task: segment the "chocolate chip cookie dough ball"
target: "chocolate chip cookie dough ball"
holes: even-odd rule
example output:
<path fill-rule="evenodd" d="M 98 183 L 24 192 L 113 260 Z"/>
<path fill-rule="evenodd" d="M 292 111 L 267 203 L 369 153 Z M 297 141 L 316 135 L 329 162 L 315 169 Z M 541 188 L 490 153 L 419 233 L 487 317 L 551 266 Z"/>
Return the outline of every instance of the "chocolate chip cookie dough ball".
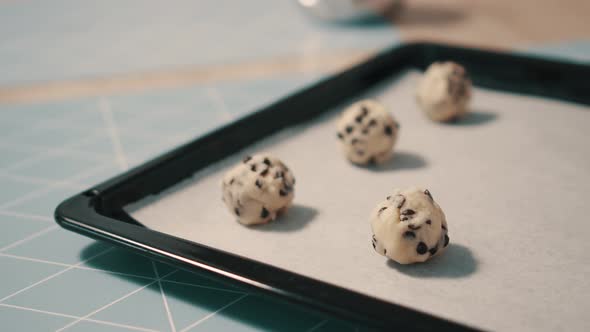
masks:
<path fill-rule="evenodd" d="M 375 251 L 401 264 L 407 264 L 425 261 L 442 253 L 449 243 L 448 229 L 445 215 L 428 190 L 414 187 L 402 190 L 396 190 L 376 207 L 370 218 L 371 227 L 373 232 L 372 240 Z"/>
<path fill-rule="evenodd" d="M 231 213 L 236 216 L 238 221 L 245 225 L 261 224 L 269 222 L 288 209 L 294 197 L 294 190 L 295 178 L 287 166 L 279 159 L 266 154 L 248 156 L 239 164 L 225 174 L 222 184 L 223 201 Z"/>
<path fill-rule="evenodd" d="M 441 122 L 449 121 L 457 119 L 464 115 L 468 110 L 468 106 L 471 96 L 472 84 L 465 69 L 459 64 L 452 62 L 435 62 L 429 66 L 419 84 L 417 92 L 417 103 L 430 119 Z"/>
<path fill-rule="evenodd" d="M 399 125 L 395 120 L 379 102 L 367 99 L 355 103 L 346 108 L 340 116 L 337 122 L 337 135 L 343 152 L 346 158 L 352 162 L 361 165 L 381 163 L 391 158 L 393 151 L 392 151 L 397 139 L 399 129 Z"/>

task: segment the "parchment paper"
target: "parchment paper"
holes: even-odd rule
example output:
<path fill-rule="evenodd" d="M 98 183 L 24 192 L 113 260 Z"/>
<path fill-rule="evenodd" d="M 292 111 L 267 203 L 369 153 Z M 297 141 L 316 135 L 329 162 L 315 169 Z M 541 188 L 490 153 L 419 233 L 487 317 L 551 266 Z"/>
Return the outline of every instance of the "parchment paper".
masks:
<path fill-rule="evenodd" d="M 588 215 L 590 113 L 588 107 L 555 101 L 476 89 L 471 114 L 458 124 L 431 123 L 417 108 L 413 97 L 419 73 L 412 72 L 375 89 L 369 94 L 385 103 L 402 124 L 394 161 L 378 168 L 359 168 L 344 161 L 339 153 L 334 127 L 335 111 L 311 124 L 286 130 L 197 174 L 193 178 L 160 195 L 129 207 L 132 215 L 145 225 L 156 230 L 235 253 L 366 294 L 485 329 L 519 331 L 590 330 L 590 320 L 587 311 L 590 306 L 590 222 Z M 420 184 L 428 188 L 447 215 L 451 244 L 445 254 L 425 264 L 405 266 L 390 262 L 372 251 L 368 216 L 374 206 L 394 188 Z M 267 150 L 285 161 L 297 178 L 295 204 L 286 216 L 268 225 L 250 228 L 239 225 L 221 202 L 220 182 L 223 173 L 244 155 Z"/>

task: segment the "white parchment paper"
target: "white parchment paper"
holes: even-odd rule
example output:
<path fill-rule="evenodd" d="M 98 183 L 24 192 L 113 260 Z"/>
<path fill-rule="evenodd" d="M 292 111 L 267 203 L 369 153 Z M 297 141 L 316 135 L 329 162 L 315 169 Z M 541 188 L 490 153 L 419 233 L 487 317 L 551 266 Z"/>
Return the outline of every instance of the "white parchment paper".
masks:
<path fill-rule="evenodd" d="M 485 329 L 519 331 L 590 330 L 590 319 L 586 312 L 590 305 L 590 225 L 588 195 L 590 188 L 590 111 L 588 107 L 555 101 L 476 89 L 471 114 L 457 125 L 432 123 L 416 108 L 414 93 L 419 74 L 413 72 L 381 86 L 369 94 L 386 104 L 402 125 L 393 162 L 374 169 L 358 168 L 344 161 L 339 153 L 333 122 L 336 113 L 332 113 L 310 124 L 286 130 L 197 174 L 193 178 L 160 195 L 127 207 L 134 217 L 150 228 L 234 253 L 376 297 Z M 405 266 L 390 262 L 372 251 L 368 216 L 374 206 L 394 188 L 420 184 L 428 188 L 447 215 L 451 244 L 445 254 L 425 264 Z M 283 159 L 297 177 L 295 205 L 286 216 L 268 225 L 250 228 L 239 225 L 221 202 L 220 182 L 224 172 L 245 155 L 267 150 Z"/>

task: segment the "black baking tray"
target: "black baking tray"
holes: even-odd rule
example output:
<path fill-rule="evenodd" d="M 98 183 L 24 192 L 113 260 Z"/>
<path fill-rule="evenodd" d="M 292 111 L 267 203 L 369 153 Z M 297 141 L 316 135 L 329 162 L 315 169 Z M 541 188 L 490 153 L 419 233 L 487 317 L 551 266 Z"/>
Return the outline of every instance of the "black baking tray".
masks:
<path fill-rule="evenodd" d="M 463 64 L 470 74 L 473 83 L 479 87 L 522 94 L 532 95 L 589 105 L 590 101 L 589 84 L 590 66 L 520 55 L 430 43 L 412 43 L 391 48 L 354 67 L 323 80 L 230 124 L 224 126 L 66 200 L 56 208 L 55 217 L 59 225 L 69 230 L 135 250 L 156 259 L 172 263 L 184 269 L 195 270 L 226 282 L 238 284 L 249 289 L 279 296 L 290 301 L 312 306 L 322 311 L 378 329 L 441 330 L 472 330 L 472 328 L 399 305 L 390 303 L 227 252 L 148 229 L 132 218 L 123 208 L 129 204 L 159 193 L 192 176 L 198 171 L 256 142 L 285 128 L 311 120 L 354 96 L 359 95 L 383 81 L 409 69 L 424 70 L 431 62 L 450 60 Z"/>

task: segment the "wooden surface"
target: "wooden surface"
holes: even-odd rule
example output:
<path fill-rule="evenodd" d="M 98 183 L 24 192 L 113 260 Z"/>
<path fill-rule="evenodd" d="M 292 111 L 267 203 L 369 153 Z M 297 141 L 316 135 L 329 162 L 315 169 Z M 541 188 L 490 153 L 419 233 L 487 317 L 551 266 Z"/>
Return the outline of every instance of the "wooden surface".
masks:
<path fill-rule="evenodd" d="M 480 47 L 506 49 L 521 49 L 539 44 L 570 40 L 590 38 L 590 0 L 515 0 L 511 1 L 453 0 L 406 0 L 402 10 L 389 19 L 399 28 L 404 40 L 430 40 L 471 45 Z"/>

